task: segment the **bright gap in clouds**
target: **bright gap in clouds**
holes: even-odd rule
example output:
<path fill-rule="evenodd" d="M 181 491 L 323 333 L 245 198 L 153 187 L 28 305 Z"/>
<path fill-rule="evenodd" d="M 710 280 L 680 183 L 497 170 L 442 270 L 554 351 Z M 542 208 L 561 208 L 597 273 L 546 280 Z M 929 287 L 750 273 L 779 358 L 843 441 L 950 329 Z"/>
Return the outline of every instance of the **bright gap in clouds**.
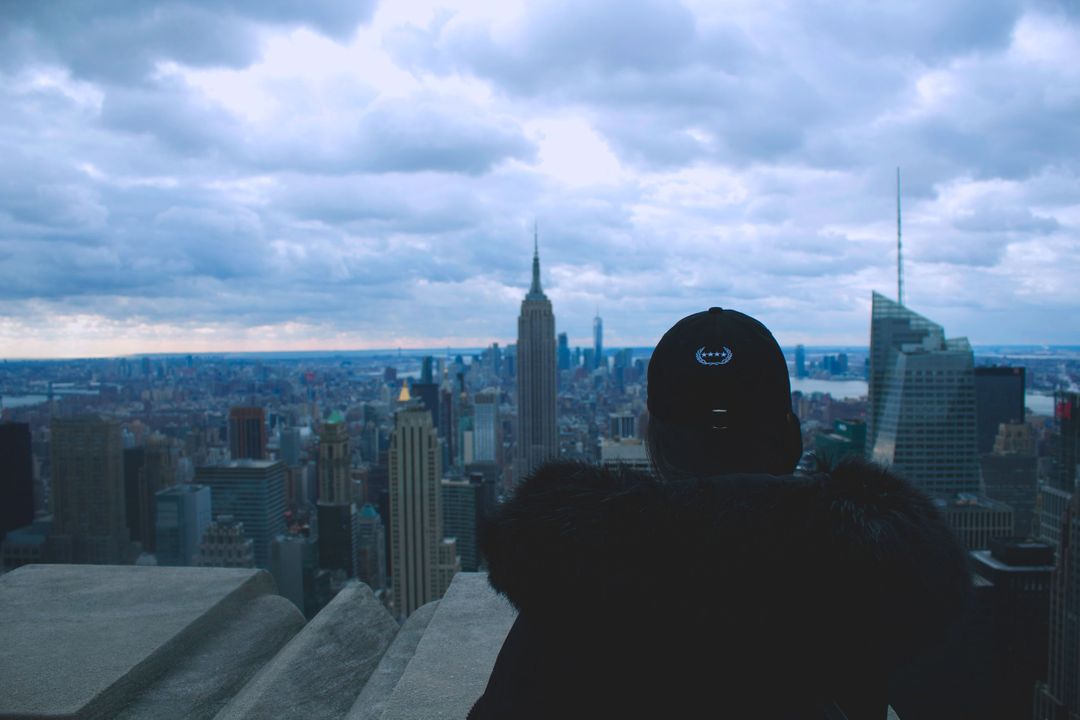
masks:
<path fill-rule="evenodd" d="M 525 124 L 527 136 L 539 146 L 539 161 L 536 165 L 537 170 L 565 186 L 575 188 L 593 185 L 618 184 L 623 178 L 622 167 L 606 141 L 595 131 L 587 121 L 579 117 L 564 117 L 560 118 L 533 120 Z"/>

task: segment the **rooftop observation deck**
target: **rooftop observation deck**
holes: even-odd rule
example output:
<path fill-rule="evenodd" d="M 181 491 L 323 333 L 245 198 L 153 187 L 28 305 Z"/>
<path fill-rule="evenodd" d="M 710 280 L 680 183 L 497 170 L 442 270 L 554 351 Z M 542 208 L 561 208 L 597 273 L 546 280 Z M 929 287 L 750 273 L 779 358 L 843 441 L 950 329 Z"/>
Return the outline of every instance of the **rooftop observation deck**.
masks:
<path fill-rule="evenodd" d="M 0 718 L 118 718 L 126 720 L 339 718 L 349 720 L 415 720 L 463 718 L 484 687 L 515 613 L 511 606 L 491 590 L 483 573 L 458 573 L 443 599 L 418 609 L 400 628 L 364 584 L 350 584 L 308 624 L 292 603 L 276 594 L 271 575 L 259 570 L 109 566 L 29 565 L 0 578 Z"/>

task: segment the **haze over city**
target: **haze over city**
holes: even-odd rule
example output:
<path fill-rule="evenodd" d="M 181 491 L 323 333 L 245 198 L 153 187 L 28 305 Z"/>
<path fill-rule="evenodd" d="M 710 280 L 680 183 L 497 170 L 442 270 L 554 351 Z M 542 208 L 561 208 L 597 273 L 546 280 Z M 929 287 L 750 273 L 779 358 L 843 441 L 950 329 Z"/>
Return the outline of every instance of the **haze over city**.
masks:
<path fill-rule="evenodd" d="M 101 2 L 5 4 L 0 25 L 0 357 L 75 357 L 166 352 L 475 347 L 514 341 L 517 304 L 528 285 L 533 223 L 538 221 L 545 290 L 572 345 L 586 344 L 597 308 L 605 319 L 608 346 L 651 346 L 676 317 L 714 305 L 744 309 L 767 322 L 781 343 L 867 345 L 870 290 L 895 294 L 895 168 L 902 167 L 906 304 L 978 344 L 1077 342 L 1079 201 L 1080 17 L 1070 2 L 991 0 L 843 6 L 833 3 L 608 1 L 580 3 L 317 2 L 286 10 L 261 2 Z"/>

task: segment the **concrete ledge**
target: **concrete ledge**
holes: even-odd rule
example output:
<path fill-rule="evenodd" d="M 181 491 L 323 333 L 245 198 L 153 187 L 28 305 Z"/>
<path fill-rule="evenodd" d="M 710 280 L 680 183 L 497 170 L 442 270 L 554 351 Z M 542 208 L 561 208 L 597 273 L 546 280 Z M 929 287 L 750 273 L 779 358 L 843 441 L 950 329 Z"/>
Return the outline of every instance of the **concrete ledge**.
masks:
<path fill-rule="evenodd" d="M 324 608 L 268 663 L 251 680 L 221 711 L 217 718 L 258 719 L 277 720 L 344 717 L 399 631 L 398 624 L 364 583 L 350 583 Z"/>
<path fill-rule="evenodd" d="M 444 596 L 440 601 L 412 657 L 386 705 L 381 720 L 424 720 L 438 718 L 463 719 L 485 688 L 494 663 L 516 614 L 511 605 L 489 587 L 486 573 L 458 573 Z"/>
<path fill-rule="evenodd" d="M 384 711 L 386 703 L 415 653 L 416 648 L 438 606 L 439 601 L 434 601 L 420 607 L 409 616 L 363 688 L 346 717 L 349 720 L 378 720 Z"/>
<path fill-rule="evenodd" d="M 0 695 L 0 718 L 32 716 L 42 718 L 103 718 L 117 716 L 131 700 L 231 617 L 243 604 L 274 591 L 274 582 L 266 571 L 207 568 L 170 568 L 115 566 L 29 565 L 0 577 L 0 673 L 5 689 Z"/>
<path fill-rule="evenodd" d="M 234 611 L 222 616 L 222 623 L 206 636 L 194 650 L 181 656 L 165 673 L 141 692 L 116 716 L 116 720 L 210 720 L 304 625 L 303 617 L 292 602 L 278 595 L 263 595 L 245 603 Z"/>

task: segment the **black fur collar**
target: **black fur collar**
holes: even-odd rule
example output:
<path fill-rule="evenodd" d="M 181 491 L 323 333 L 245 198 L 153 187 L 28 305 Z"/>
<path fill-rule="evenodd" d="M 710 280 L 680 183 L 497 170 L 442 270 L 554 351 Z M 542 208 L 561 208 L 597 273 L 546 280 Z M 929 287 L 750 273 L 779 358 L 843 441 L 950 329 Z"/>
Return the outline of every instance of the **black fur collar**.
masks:
<path fill-rule="evenodd" d="M 965 553 L 927 498 L 903 480 L 880 467 L 863 461 L 848 461 L 829 471 L 807 476 L 736 475 L 661 482 L 634 471 L 612 471 L 578 463 L 550 463 L 522 483 L 482 526 L 480 545 L 488 564 L 490 583 L 519 609 L 559 633 L 610 632 L 613 639 L 632 631 L 636 644 L 654 654 L 672 646 L 672 638 L 711 649 L 717 662 L 737 662 L 751 672 L 805 673 L 808 682 L 828 683 L 823 675 L 858 671 L 860 664 L 892 669 L 940 638 L 965 606 L 970 582 Z"/>

